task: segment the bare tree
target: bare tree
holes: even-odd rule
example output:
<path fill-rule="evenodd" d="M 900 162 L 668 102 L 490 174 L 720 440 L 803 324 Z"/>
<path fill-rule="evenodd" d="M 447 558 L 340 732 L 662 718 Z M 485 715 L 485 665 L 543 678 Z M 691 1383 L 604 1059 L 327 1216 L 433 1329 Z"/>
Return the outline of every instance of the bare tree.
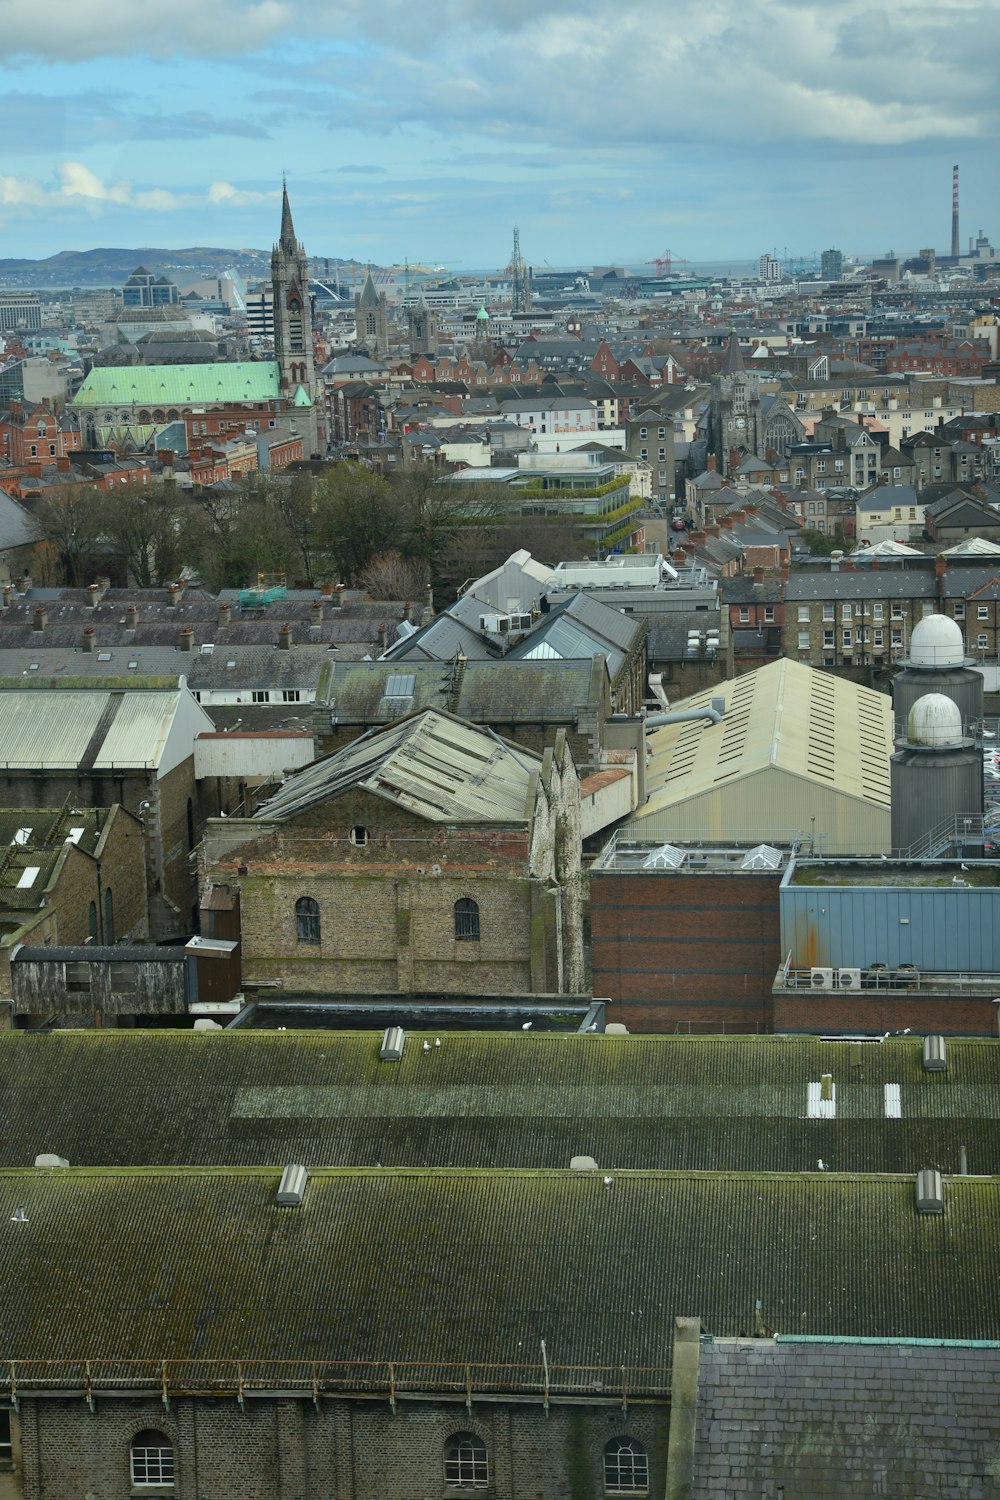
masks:
<path fill-rule="evenodd" d="M 414 600 L 423 596 L 427 587 L 426 568 L 418 560 L 405 558 L 396 549 L 376 555 L 358 575 L 358 581 L 374 600 Z"/>

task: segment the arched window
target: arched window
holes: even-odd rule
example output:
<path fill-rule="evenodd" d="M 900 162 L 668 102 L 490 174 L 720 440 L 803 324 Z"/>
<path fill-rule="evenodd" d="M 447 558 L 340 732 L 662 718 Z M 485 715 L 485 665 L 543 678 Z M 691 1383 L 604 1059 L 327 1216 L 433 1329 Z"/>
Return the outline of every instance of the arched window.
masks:
<path fill-rule="evenodd" d="M 174 1454 L 173 1445 L 165 1434 L 157 1430 L 147 1429 L 136 1434 L 132 1439 L 130 1451 L 131 1483 L 134 1487 L 151 1486 L 174 1486 Z"/>
<path fill-rule="evenodd" d="M 296 902 L 296 919 L 297 941 L 301 943 L 320 944 L 320 914 L 318 902 L 313 897 L 301 897 Z"/>
<path fill-rule="evenodd" d="M 104 924 L 105 930 L 103 940 L 105 944 L 113 944 L 115 940 L 114 927 L 113 895 L 111 888 L 106 888 L 104 896 Z"/>
<path fill-rule="evenodd" d="M 368 845 L 370 836 L 367 828 L 362 825 L 356 825 L 351 829 L 349 837 L 351 844 L 357 847 L 363 847 Z"/>
<path fill-rule="evenodd" d="M 470 1432 L 460 1432 L 451 1436 L 446 1444 L 445 1457 L 445 1482 L 447 1486 L 458 1488 L 487 1488 L 489 1483 L 489 1466 L 487 1448 L 478 1436 Z"/>
<path fill-rule="evenodd" d="M 643 1495 L 648 1493 L 648 1460 L 646 1450 L 638 1440 L 633 1438 L 615 1438 L 606 1443 L 604 1460 L 605 1474 L 605 1489 L 607 1493 Z"/>
<path fill-rule="evenodd" d="M 98 941 L 98 920 L 96 903 L 91 901 L 89 905 L 88 916 L 88 924 L 90 939 L 95 945 Z"/>
<path fill-rule="evenodd" d="M 455 939 L 466 941 L 480 941 L 480 916 L 478 903 L 470 898 L 460 898 L 454 906 Z"/>

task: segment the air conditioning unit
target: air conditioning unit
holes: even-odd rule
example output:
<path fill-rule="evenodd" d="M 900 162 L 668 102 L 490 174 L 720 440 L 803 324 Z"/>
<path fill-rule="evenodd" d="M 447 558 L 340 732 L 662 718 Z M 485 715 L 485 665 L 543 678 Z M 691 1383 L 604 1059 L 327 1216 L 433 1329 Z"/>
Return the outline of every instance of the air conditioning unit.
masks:
<path fill-rule="evenodd" d="M 837 986 L 843 990 L 861 990 L 861 968 L 849 968 L 840 968 L 837 972 Z"/>
<path fill-rule="evenodd" d="M 829 967 L 812 967 L 810 971 L 810 985 L 814 988 L 821 989 L 833 987 L 834 970 Z"/>

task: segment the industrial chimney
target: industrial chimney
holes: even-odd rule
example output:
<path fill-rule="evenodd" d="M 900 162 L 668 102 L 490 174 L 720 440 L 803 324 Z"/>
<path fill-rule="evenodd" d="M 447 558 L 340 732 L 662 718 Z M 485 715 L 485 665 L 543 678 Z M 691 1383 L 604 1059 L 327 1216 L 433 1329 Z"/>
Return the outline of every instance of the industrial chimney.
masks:
<path fill-rule="evenodd" d="M 957 261 L 960 257 L 959 218 L 959 167 L 956 163 L 953 167 L 953 192 L 951 246 L 951 258 Z"/>

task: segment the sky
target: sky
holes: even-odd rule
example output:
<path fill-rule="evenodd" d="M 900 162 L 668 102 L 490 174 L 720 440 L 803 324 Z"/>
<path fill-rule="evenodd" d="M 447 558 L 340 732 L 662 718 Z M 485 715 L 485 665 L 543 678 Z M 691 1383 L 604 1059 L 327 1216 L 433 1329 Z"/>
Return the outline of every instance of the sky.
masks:
<path fill-rule="evenodd" d="M 832 246 L 857 255 L 950 248 L 952 163 L 961 165 L 963 247 L 980 228 L 1000 242 L 1000 101 L 995 60 L 1000 53 L 1000 0 L 900 0 L 880 8 L 862 0 L 414 0 L 0 0 L 0 258 L 112 246 L 269 248 L 277 234 L 282 174 L 287 177 L 297 232 L 311 255 L 442 265 L 459 272 L 504 266 L 518 223 L 523 255 L 532 266 L 641 265 L 670 249 L 677 264 L 749 258 L 767 252 L 806 257 Z"/>

